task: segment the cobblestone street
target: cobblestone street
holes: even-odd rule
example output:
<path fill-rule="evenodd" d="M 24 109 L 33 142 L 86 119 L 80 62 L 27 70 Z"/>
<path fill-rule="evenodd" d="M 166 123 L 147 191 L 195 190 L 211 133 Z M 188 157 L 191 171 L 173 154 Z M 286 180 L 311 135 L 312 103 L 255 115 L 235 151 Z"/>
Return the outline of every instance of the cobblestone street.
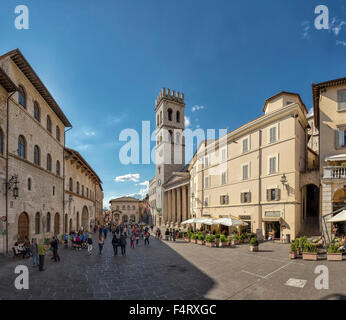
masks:
<path fill-rule="evenodd" d="M 242 245 L 235 248 L 210 248 L 180 241 L 176 242 L 161 242 L 151 237 L 150 246 L 145 247 L 142 240 L 134 250 L 127 246 L 127 256 L 122 256 L 118 251 L 118 256 L 114 257 L 109 235 L 106 240 L 103 255 L 99 255 L 97 246 L 95 246 L 92 255 L 88 255 L 86 250 L 76 251 L 60 247 L 61 263 L 51 262 L 50 256 L 46 256 L 45 271 L 41 272 L 31 267 L 32 259 L 18 260 L 0 258 L 0 299 L 7 299 L 159 299 L 327 299 L 346 299 L 346 282 L 341 276 L 345 269 L 345 262 L 328 262 L 324 260 L 315 262 L 288 259 L 288 245 L 269 243 L 261 244 L 259 253 L 250 253 L 247 245 Z M 29 290 L 16 290 L 14 286 L 14 267 L 19 264 L 28 265 L 30 271 Z M 329 269 L 329 290 L 316 290 L 314 284 L 316 276 L 314 272 L 316 265 L 327 265 Z M 287 286 L 286 282 L 291 278 L 307 281 L 303 288 Z"/>

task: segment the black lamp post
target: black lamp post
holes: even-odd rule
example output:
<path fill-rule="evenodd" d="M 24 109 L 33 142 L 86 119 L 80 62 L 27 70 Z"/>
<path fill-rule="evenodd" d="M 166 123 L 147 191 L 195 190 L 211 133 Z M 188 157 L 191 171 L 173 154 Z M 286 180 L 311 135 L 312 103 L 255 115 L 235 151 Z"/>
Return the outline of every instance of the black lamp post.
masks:
<path fill-rule="evenodd" d="M 18 176 L 17 175 L 13 175 L 7 183 L 7 191 L 8 191 L 12 190 L 12 194 L 15 199 L 19 196 L 19 191 L 18 184 L 19 184 L 18 180 Z"/>

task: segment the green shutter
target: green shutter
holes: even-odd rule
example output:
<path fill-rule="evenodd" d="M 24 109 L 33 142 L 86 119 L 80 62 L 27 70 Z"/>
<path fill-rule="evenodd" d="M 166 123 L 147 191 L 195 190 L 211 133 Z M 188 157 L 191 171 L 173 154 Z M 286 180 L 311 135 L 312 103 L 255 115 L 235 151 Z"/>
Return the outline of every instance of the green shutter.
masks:
<path fill-rule="evenodd" d="M 267 191 L 267 201 L 270 201 L 270 189 L 265 190 Z"/>
<path fill-rule="evenodd" d="M 335 130 L 335 148 L 339 148 L 340 147 L 339 138 L 340 133 L 339 130 Z"/>

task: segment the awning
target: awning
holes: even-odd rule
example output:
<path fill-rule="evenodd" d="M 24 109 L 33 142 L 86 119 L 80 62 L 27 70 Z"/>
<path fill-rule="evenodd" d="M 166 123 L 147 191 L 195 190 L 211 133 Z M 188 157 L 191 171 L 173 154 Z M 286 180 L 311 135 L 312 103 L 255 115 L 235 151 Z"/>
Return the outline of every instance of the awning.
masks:
<path fill-rule="evenodd" d="M 345 161 L 346 159 L 346 154 L 339 154 L 337 155 L 336 155 L 325 157 L 325 161 Z"/>
<path fill-rule="evenodd" d="M 198 223 L 202 223 L 200 222 L 207 219 L 197 218 L 191 218 L 193 219 L 189 219 L 182 222 L 181 224 L 187 224 Z"/>
<path fill-rule="evenodd" d="M 344 210 L 342 211 L 327 221 L 328 222 L 342 222 L 346 221 L 346 210 Z"/>
<path fill-rule="evenodd" d="M 249 224 L 244 221 L 239 220 L 232 217 L 229 218 L 222 218 L 215 220 L 214 219 L 214 224 L 219 224 L 227 226 L 245 226 Z"/>

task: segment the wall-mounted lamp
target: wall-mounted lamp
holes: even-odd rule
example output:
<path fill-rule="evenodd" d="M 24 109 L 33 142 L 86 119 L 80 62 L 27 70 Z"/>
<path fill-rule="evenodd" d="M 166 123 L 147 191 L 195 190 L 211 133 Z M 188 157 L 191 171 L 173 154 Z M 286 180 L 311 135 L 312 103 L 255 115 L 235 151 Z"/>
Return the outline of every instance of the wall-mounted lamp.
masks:
<path fill-rule="evenodd" d="M 282 184 L 285 185 L 287 184 L 287 176 L 286 178 L 285 174 L 283 174 L 280 181 L 281 181 Z"/>
<path fill-rule="evenodd" d="M 6 183 L 7 191 L 7 192 L 11 190 L 12 190 L 13 197 L 16 199 L 19 195 L 19 191 L 18 184 L 19 184 L 18 180 L 18 176 L 16 175 L 15 175 L 10 178 L 10 180 Z"/>

